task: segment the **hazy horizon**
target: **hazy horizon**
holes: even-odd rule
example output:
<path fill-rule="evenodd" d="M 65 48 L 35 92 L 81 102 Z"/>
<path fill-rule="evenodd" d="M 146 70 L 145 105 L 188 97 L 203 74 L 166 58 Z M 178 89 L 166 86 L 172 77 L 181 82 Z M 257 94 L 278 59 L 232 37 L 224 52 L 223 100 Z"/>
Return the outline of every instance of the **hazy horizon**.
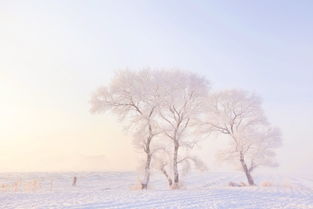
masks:
<path fill-rule="evenodd" d="M 128 68 L 134 70 L 150 67 L 171 69 L 176 68 L 196 73 L 207 78 L 212 83 L 212 90 L 235 88 L 251 91 L 262 97 L 265 112 L 270 122 L 281 129 L 283 137 L 283 145 L 278 151 L 279 167 L 271 172 L 295 172 L 312 173 L 313 148 L 313 12 L 313 1 L 264 1 L 260 2 L 192 1 L 72 1 L 0 1 L 0 2 L 0 172 L 47 171 L 91 171 L 95 170 L 128 171 L 135 170 L 138 165 L 138 155 L 131 142 L 131 136 L 125 133 L 121 124 L 112 115 L 91 115 L 89 102 L 91 94 L 100 86 L 108 84 L 117 70 Z M 214 160 L 213 149 L 219 146 L 218 140 L 207 140 L 200 151 L 202 159 L 206 161 L 210 171 L 221 169 L 233 170 L 231 166 L 220 167 Z"/>

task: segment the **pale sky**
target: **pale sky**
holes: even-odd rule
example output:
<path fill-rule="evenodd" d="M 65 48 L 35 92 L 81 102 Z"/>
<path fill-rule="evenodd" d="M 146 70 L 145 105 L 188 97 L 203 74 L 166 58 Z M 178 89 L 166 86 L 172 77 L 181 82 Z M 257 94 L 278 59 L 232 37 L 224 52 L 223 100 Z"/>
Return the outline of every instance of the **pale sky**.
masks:
<path fill-rule="evenodd" d="M 32 0 L 28 1 L 0 0 L 0 171 L 50 171 L 95 170 L 135 170 L 138 156 L 131 145 L 131 137 L 124 132 L 122 125 L 110 116 L 90 114 L 88 101 L 92 92 L 101 85 L 106 85 L 116 70 L 125 68 L 136 69 L 144 67 L 167 68 L 176 67 L 203 75 L 211 82 L 214 89 L 233 88 L 242 88 L 259 94 L 263 99 L 265 111 L 271 123 L 281 128 L 283 135 L 283 146 L 278 152 L 278 157 L 281 167 L 276 171 L 287 172 L 312 172 L 313 150 L 313 1 L 303 1 L 270 0 L 260 1 L 153 1 L 87 1 L 79 0 L 60 1 Z M 217 140 L 212 140 L 201 147 L 202 158 L 210 156 L 212 147 L 216 146 Z M 210 159 L 206 159 L 210 168 L 214 169 L 215 164 Z"/>

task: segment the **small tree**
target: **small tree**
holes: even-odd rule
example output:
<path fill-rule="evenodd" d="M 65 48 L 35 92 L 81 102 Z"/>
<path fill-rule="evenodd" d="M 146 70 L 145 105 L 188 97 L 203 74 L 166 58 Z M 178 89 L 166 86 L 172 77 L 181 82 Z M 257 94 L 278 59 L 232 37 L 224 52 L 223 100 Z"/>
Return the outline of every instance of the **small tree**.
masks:
<path fill-rule="evenodd" d="M 158 125 L 156 121 L 156 114 L 158 107 L 158 102 L 159 98 L 158 91 L 158 87 L 151 70 L 143 70 L 136 72 L 126 71 L 118 72 L 109 86 L 99 88 L 92 97 L 91 102 L 91 111 L 95 113 L 100 112 L 111 111 L 117 115 L 121 120 L 126 121 L 127 126 L 135 136 L 134 141 L 135 147 L 145 153 L 144 174 L 141 184 L 142 189 L 147 189 L 150 177 L 150 171 L 152 156 L 154 151 L 153 150 L 152 142 L 156 135 L 160 133 Z"/>
<path fill-rule="evenodd" d="M 262 110 L 260 99 L 254 95 L 241 90 L 228 90 L 212 95 L 205 105 L 206 116 L 203 118 L 202 127 L 204 127 L 206 131 L 213 131 L 230 136 L 231 140 L 228 149 L 223 150 L 222 159 L 237 159 L 246 176 L 249 185 L 254 185 L 254 181 L 251 172 L 257 167 L 261 165 L 270 165 L 269 160 L 272 156 L 274 145 L 280 138 L 277 129 L 263 128 L 268 126 L 268 124 Z"/>
<path fill-rule="evenodd" d="M 178 187 L 174 187 L 173 181 L 173 177 L 170 175 L 169 170 L 171 170 L 173 164 L 171 155 L 172 155 L 171 151 L 164 148 L 163 148 L 158 150 L 158 151 L 154 156 L 154 167 L 162 173 L 165 177 L 167 181 L 170 188 L 176 188 Z M 208 169 L 207 168 L 203 161 L 198 158 L 199 157 L 192 155 L 187 154 L 189 153 L 183 153 L 185 154 L 180 154 L 181 159 L 179 161 L 177 165 L 180 165 L 182 172 L 182 174 L 187 174 L 193 165 L 196 169 L 203 171 Z"/>
<path fill-rule="evenodd" d="M 170 152 L 167 149 L 166 151 L 166 147 L 161 148 L 163 149 L 158 150 L 158 151 L 154 157 L 155 157 L 154 164 L 153 164 L 155 168 L 161 172 L 163 174 L 167 181 L 170 188 L 173 184 L 173 181 L 171 176 L 168 172 L 169 168 L 170 168 L 171 156 Z"/>

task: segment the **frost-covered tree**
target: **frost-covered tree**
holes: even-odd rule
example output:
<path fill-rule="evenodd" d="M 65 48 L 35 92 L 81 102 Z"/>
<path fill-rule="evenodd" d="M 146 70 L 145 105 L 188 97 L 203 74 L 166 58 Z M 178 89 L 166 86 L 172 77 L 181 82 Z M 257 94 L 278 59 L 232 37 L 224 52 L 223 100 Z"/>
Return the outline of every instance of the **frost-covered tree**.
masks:
<path fill-rule="evenodd" d="M 197 135 L 192 135 L 196 119 L 200 113 L 200 106 L 202 102 L 208 95 L 208 82 L 206 79 L 199 77 L 195 74 L 178 71 L 159 71 L 158 78 L 160 85 L 159 91 L 161 96 L 159 109 L 160 125 L 167 140 L 172 149 L 171 153 L 172 157 L 169 167 L 172 171 L 166 173 L 171 175 L 169 182 L 172 182 L 171 188 L 179 188 L 180 179 L 179 181 L 179 165 L 186 169 L 190 167 L 190 163 L 195 162 L 199 165 L 199 160 L 189 154 L 189 152 L 195 145 L 199 139 Z"/>
<path fill-rule="evenodd" d="M 168 183 L 169 187 L 171 187 L 173 183 L 172 178 L 168 171 L 170 167 L 171 161 L 171 155 L 169 151 L 165 149 L 167 148 L 165 147 L 164 147 L 158 151 L 154 156 L 154 162 L 153 166 L 162 173 L 165 177 Z"/>
<path fill-rule="evenodd" d="M 155 79 L 154 72 L 150 70 L 132 71 L 125 70 L 117 73 L 109 86 L 99 88 L 91 98 L 91 112 L 96 113 L 100 112 L 111 111 L 127 124 L 127 128 L 133 133 L 135 146 L 145 154 L 144 166 L 144 176 L 141 182 L 142 189 L 147 189 L 150 177 L 150 170 L 152 158 L 154 150 L 153 145 L 152 147 L 153 140 L 160 132 L 156 119 L 156 115 L 159 103 L 158 84 Z"/>
<path fill-rule="evenodd" d="M 260 99 L 255 95 L 239 90 L 227 90 L 211 95 L 203 107 L 205 112 L 205 117 L 203 117 L 202 127 L 207 131 L 213 131 L 230 136 L 231 141 L 228 148 L 224 150 L 220 155 L 221 159 L 232 159 L 232 163 L 236 159 L 247 178 L 249 185 L 254 185 L 254 181 L 251 172 L 257 167 L 262 165 L 273 166 L 274 149 L 280 144 L 280 135 L 278 130 L 270 128 L 264 115 Z"/>

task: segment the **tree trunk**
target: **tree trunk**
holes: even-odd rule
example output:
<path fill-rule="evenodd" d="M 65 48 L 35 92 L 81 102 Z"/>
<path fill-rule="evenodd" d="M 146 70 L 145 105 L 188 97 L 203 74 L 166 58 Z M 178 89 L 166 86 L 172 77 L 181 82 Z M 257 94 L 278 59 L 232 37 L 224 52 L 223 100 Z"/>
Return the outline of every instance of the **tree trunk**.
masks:
<path fill-rule="evenodd" d="M 146 156 L 146 160 L 144 174 L 144 178 L 141 184 L 141 189 L 147 189 L 148 187 L 149 182 L 150 178 L 150 166 L 151 164 L 152 154 L 150 150 L 150 146 L 152 138 L 151 133 L 151 127 L 150 130 L 150 135 L 147 139 L 146 147 L 145 150 Z"/>
<path fill-rule="evenodd" d="M 170 187 L 171 187 L 173 183 L 172 179 L 170 177 L 167 172 L 164 168 L 161 168 L 161 171 L 165 176 L 168 181 L 169 188 Z"/>
<path fill-rule="evenodd" d="M 150 178 L 150 166 L 152 157 L 150 153 L 147 153 L 147 158 L 145 166 L 144 177 L 144 178 L 141 184 L 141 189 L 147 189 Z"/>
<path fill-rule="evenodd" d="M 175 189 L 179 188 L 179 179 L 178 166 L 178 162 L 177 160 L 178 156 L 178 152 L 179 146 L 178 142 L 175 141 L 174 148 L 173 165 L 173 170 L 174 182 L 172 186 L 173 189 Z"/>
<path fill-rule="evenodd" d="M 245 173 L 247 179 L 250 186 L 255 185 L 254 182 L 254 181 L 248 168 L 245 162 L 244 157 L 242 153 L 240 153 L 240 160 L 243 170 Z"/>

